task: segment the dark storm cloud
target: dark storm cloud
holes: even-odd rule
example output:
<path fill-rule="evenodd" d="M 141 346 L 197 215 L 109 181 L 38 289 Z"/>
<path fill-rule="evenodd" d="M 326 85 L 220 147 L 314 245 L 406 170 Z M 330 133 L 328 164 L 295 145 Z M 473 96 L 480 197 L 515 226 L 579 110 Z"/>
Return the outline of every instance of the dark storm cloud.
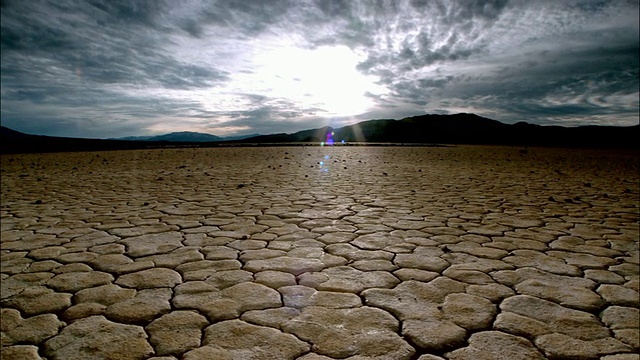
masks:
<path fill-rule="evenodd" d="M 411 1 L 412 7 L 396 14 L 394 18 L 386 20 L 388 31 L 378 38 L 376 43 L 387 45 L 376 51 L 370 52 L 368 59 L 359 65 L 359 70 L 385 77 L 388 73 L 378 71 L 391 68 L 398 72 L 419 69 L 439 62 L 463 60 L 483 51 L 486 45 L 486 41 L 477 41 L 483 29 L 489 26 L 491 22 L 495 20 L 505 8 L 507 1 L 476 1 L 458 2 Z M 388 35 L 395 32 L 399 35 L 396 39 L 389 39 Z M 391 42 L 400 40 L 395 48 Z"/>
<path fill-rule="evenodd" d="M 137 0 L 133 1 L 125 0 L 114 0 L 110 1 L 98 0 L 91 0 L 87 2 L 96 9 L 109 15 L 98 20 L 102 23 L 111 22 L 119 24 L 138 24 L 153 27 L 157 26 L 156 21 L 157 17 L 167 8 L 167 2 L 162 0 Z M 67 11 L 72 10 L 76 4 L 65 4 L 60 6 L 62 10 Z"/>
<path fill-rule="evenodd" d="M 167 4 L 157 1 L 107 1 L 38 3 L 7 1 L 3 9 L 0 45 L 2 52 L 2 109 L 3 125 L 12 125 L 24 129 L 37 129 L 35 122 L 39 122 L 44 132 L 59 135 L 64 134 L 63 129 L 70 124 L 68 134 L 83 135 L 83 124 L 88 121 L 85 108 L 90 106 L 103 109 L 104 116 L 98 111 L 92 111 L 91 116 L 101 118 L 109 113 L 116 118 L 121 114 L 112 110 L 114 105 L 127 106 L 130 116 L 146 118 L 175 112 L 177 102 L 169 101 L 174 107 L 158 106 L 158 99 L 151 101 L 143 97 L 125 96 L 121 88 L 154 87 L 169 89 L 207 88 L 225 82 L 228 74 L 215 68 L 181 62 L 165 51 L 161 45 L 170 41 L 166 36 L 167 28 L 156 21 Z M 98 133 L 102 126 L 91 125 L 95 137 L 110 133 L 109 122 L 101 122 L 105 128 Z M 135 126 L 119 126 L 138 133 L 145 123 L 126 118 Z M 47 107 L 52 114 L 47 116 L 38 115 L 40 111 L 29 103 Z M 149 103 L 153 103 L 154 114 L 149 113 Z M 56 116 L 56 109 L 62 112 Z"/>
<path fill-rule="evenodd" d="M 164 26 L 176 27 L 184 31 L 193 37 L 199 38 L 205 35 L 207 27 L 213 25 L 229 29 L 237 36 L 245 37 L 254 36 L 266 30 L 271 26 L 286 20 L 288 10 L 295 2 L 284 0 L 261 1 L 257 0 L 236 1 L 232 0 L 222 0 L 218 1 L 210 1 L 198 2 L 197 10 L 172 17 Z"/>
<path fill-rule="evenodd" d="M 178 88 L 207 86 L 226 79 L 224 72 L 176 61 L 171 55 L 164 53 L 159 45 L 167 40 L 159 33 L 149 32 L 156 27 L 153 20 L 162 7 L 157 1 L 141 2 L 92 2 L 75 5 L 57 3 L 49 9 L 44 8 L 30 17 L 19 14 L 3 16 L 1 41 L 3 56 L 3 76 L 22 71 L 36 77 L 51 75 L 54 66 L 91 82 L 104 83 L 157 83 L 161 86 Z M 63 7 L 66 16 L 53 20 L 48 16 L 48 12 Z M 27 54 L 35 63 L 25 72 L 24 57 L 13 54 Z"/>
<path fill-rule="evenodd" d="M 429 109 L 428 103 L 439 108 L 445 102 L 460 109 L 477 109 L 505 121 L 512 122 L 523 120 L 547 122 L 553 117 L 557 123 L 562 123 L 563 116 L 580 117 L 587 123 L 591 114 L 598 123 L 604 122 L 600 115 L 621 111 L 627 125 L 638 121 L 637 101 L 632 96 L 638 93 L 638 49 L 637 4 L 615 2 L 566 4 L 554 4 L 547 10 L 544 3 L 462 2 L 412 2 L 417 11 L 430 14 L 426 21 L 416 18 L 399 20 L 397 27 L 414 29 L 413 33 L 396 37 L 396 46 L 380 46 L 370 51 L 367 59 L 358 66 L 361 71 L 377 75 L 391 90 L 390 96 L 397 101 Z M 627 106 L 606 97 L 615 93 L 630 101 Z M 629 15 L 620 17 L 621 23 L 609 14 L 619 10 Z M 531 19 L 526 16 L 550 16 L 552 20 Z M 550 98 L 572 103 L 555 105 Z M 599 102 L 592 102 L 593 98 L 606 99 Z"/>
<path fill-rule="evenodd" d="M 34 133 L 99 137 L 137 135 L 166 129 L 204 129 L 216 134 L 216 129 L 246 133 L 288 131 L 370 118 L 396 118 L 423 113 L 469 111 L 507 122 L 525 121 L 553 124 L 606 124 L 631 125 L 638 122 L 639 34 L 637 1 L 570 0 L 566 1 L 483 0 L 437 1 L 417 0 L 397 1 L 385 0 L 231 1 L 92 0 L 22 1 L 3 0 L 0 35 L 1 65 L 2 125 Z M 283 46 L 307 49 L 346 46 L 360 57 L 356 70 L 373 78 L 386 92 L 370 90 L 360 93 L 374 104 L 364 112 L 348 118 L 326 117 L 323 105 L 311 105 L 270 92 L 270 85 L 257 83 L 265 69 L 256 57 Z M 282 59 L 295 66 L 296 58 Z"/>
<path fill-rule="evenodd" d="M 498 73 L 484 76 L 462 76 L 454 78 L 440 95 L 445 98 L 455 97 L 465 99 L 477 107 L 494 107 L 496 112 L 502 112 L 502 119 L 524 120 L 535 118 L 540 122 L 556 122 L 566 116 L 587 119 L 593 114 L 594 121 L 588 123 L 603 123 L 601 115 L 617 113 L 626 118 L 628 124 L 638 117 L 638 47 L 628 46 L 634 42 L 609 41 L 595 45 L 588 44 L 556 52 L 546 51 L 528 53 L 516 62 L 500 68 Z M 621 97 L 630 101 L 625 104 L 615 99 Z"/>

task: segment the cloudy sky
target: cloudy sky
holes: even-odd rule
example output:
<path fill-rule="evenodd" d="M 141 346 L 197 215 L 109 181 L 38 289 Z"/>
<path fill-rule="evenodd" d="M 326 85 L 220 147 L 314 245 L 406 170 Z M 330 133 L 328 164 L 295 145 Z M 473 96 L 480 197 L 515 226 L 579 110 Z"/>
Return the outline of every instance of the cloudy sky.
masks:
<path fill-rule="evenodd" d="M 1 0 L 1 125 L 32 134 L 101 138 L 168 133 L 174 131 L 198 131 L 223 136 L 254 133 L 291 132 L 328 125 L 336 127 L 368 119 L 399 118 L 427 113 L 471 112 L 507 123 L 524 122 L 570 126 L 583 125 L 634 125 L 639 123 L 639 9 L 637 0 L 588 1 L 426 0 L 403 1 L 385 0 L 147 0 Z"/>

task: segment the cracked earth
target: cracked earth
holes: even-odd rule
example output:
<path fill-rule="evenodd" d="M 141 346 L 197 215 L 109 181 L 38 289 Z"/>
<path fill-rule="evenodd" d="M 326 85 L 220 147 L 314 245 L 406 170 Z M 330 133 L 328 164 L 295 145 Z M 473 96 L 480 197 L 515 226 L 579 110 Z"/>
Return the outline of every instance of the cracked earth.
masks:
<path fill-rule="evenodd" d="M 586 359 L 639 360 L 639 160 L 636 152 L 468 146 L 442 147 L 354 147 L 349 146 L 185 149 L 2 156 L 1 245 L 1 359 L 296 359 L 300 360 L 357 359 Z"/>

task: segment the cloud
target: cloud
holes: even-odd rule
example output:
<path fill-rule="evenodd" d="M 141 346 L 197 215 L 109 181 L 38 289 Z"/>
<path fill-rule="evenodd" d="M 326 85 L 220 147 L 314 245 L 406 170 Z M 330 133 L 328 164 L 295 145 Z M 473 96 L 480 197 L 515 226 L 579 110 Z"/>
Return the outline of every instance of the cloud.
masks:
<path fill-rule="evenodd" d="M 638 122 L 639 11 L 637 1 L 593 1 L 589 0 L 551 1 L 421 1 L 256 0 L 234 1 L 89 0 L 23 1 L 2 1 L 0 41 L 1 60 L 1 113 L 3 125 L 34 133 L 97 137 L 139 135 L 168 130 L 200 130 L 216 134 L 289 132 L 334 123 L 344 124 L 370 118 L 397 118 L 429 112 L 473 112 L 507 122 L 525 121 L 549 124 L 606 124 L 631 125 Z M 329 60 L 317 61 L 321 53 Z M 350 64 L 348 69 L 340 68 L 339 64 Z"/>
<path fill-rule="evenodd" d="M 637 29 L 637 4 L 611 4 L 599 7 L 581 3 L 564 7 L 539 3 L 465 3 L 466 8 L 438 6 L 435 2 L 413 3 L 421 15 L 428 10 L 432 16 L 425 22 L 410 15 L 402 16 L 402 24 L 395 27 L 414 29 L 413 35 L 405 30 L 401 36 L 386 42 L 369 52 L 369 57 L 358 66 L 362 71 L 377 74 L 392 91 L 387 103 L 402 102 L 417 109 L 434 110 L 445 103 L 459 110 L 477 111 L 508 122 L 523 120 L 563 123 L 563 117 L 582 118 L 585 123 L 590 123 L 589 116 L 594 115 L 602 122 L 601 115 L 617 111 L 624 113 L 624 120 L 619 119 L 619 124 L 633 124 L 633 113 L 637 121 L 637 102 L 632 101 L 625 106 L 614 98 L 627 99 L 638 93 L 638 32 L 630 29 Z M 593 102 L 585 99 L 608 95 L 608 102 Z M 564 105 L 553 104 L 549 99 L 569 102 Z M 621 10 L 629 15 L 619 16 Z"/>

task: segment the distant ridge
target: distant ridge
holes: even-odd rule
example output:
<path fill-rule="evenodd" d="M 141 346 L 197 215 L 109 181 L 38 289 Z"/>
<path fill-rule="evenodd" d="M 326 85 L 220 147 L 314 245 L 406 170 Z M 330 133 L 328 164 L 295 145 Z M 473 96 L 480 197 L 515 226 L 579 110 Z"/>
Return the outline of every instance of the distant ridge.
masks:
<path fill-rule="evenodd" d="M 608 126 L 591 126 L 571 127 L 534 125 L 523 122 L 507 124 L 473 114 L 462 113 L 451 115 L 421 115 L 398 120 L 388 119 L 370 120 L 339 128 L 325 127 L 301 131 L 289 134 L 285 133 L 255 136 L 247 138 L 222 138 L 208 134 L 185 132 L 167 134 L 144 139 L 135 138 L 115 139 L 84 139 L 42 136 L 25 134 L 2 126 L 0 130 L 0 153 L 48 152 L 61 151 L 85 151 L 151 148 L 185 146 L 246 146 L 291 143 L 306 144 L 319 144 L 323 142 L 348 143 L 437 144 L 493 144 L 498 145 L 615 148 L 638 148 L 636 140 L 640 134 L 640 125 L 624 127 Z"/>
<path fill-rule="evenodd" d="M 25 134 L 2 126 L 0 128 L 0 154 L 23 153 L 69 152 L 76 151 L 128 150 L 131 149 L 138 149 L 159 146 L 153 146 L 154 143 L 149 143 L 148 146 L 143 143 L 136 141 L 93 139 L 58 137 Z"/>
<path fill-rule="evenodd" d="M 365 121 L 356 124 L 334 129 L 330 127 L 302 131 L 291 134 L 284 133 L 260 136 L 246 139 L 240 142 L 260 143 L 325 142 L 328 134 L 333 133 L 332 140 L 337 143 L 343 140 L 348 143 L 358 142 L 416 144 L 484 144 L 530 146 L 605 147 L 619 147 L 624 148 L 637 147 L 636 139 L 640 132 L 640 125 L 626 127 L 604 126 L 591 126 L 571 127 L 534 125 L 523 122 L 507 124 L 473 114 L 462 113 L 450 115 L 423 115 L 405 118 L 401 120 L 386 119 Z"/>
<path fill-rule="evenodd" d="M 186 132 L 173 132 L 168 134 L 153 136 L 128 137 L 116 139 L 119 140 L 142 141 L 160 141 L 183 142 L 212 142 L 224 140 L 222 138 L 214 135 L 204 133 L 194 132 Z"/>
<path fill-rule="evenodd" d="M 24 138 L 30 136 L 30 135 L 10 129 L 3 126 L 0 126 L 0 138 L 5 139 L 11 139 Z"/>
<path fill-rule="evenodd" d="M 253 134 L 241 136 L 221 137 L 214 135 L 205 133 L 193 132 L 188 132 L 174 132 L 166 134 L 153 136 L 132 136 L 114 139 L 113 140 L 142 141 L 157 141 L 180 142 L 216 142 L 223 141 L 240 140 L 252 137 L 259 136 L 259 134 Z"/>

